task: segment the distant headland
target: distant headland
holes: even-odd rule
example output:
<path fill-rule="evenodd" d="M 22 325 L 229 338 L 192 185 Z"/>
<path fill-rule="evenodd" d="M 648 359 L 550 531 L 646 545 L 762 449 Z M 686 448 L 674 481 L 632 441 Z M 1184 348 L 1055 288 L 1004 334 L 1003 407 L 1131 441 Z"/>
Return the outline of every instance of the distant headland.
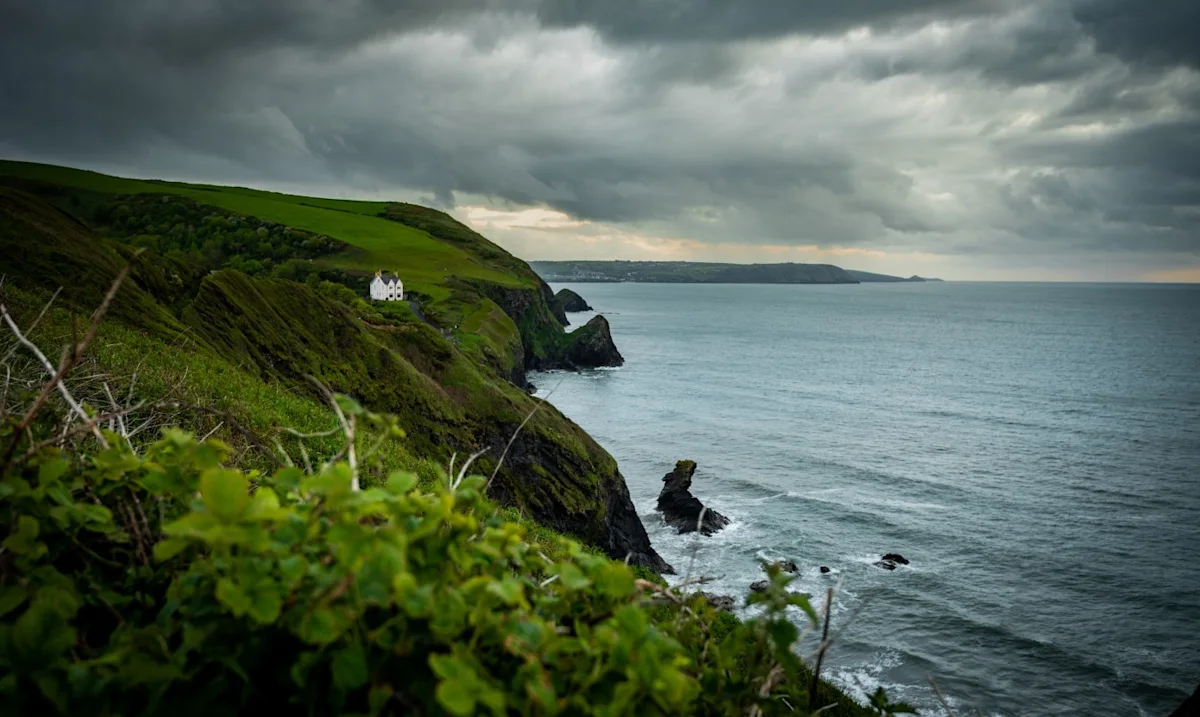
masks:
<path fill-rule="evenodd" d="M 913 275 L 907 278 L 875 273 L 843 269 L 835 265 L 793 263 L 747 264 L 672 261 L 531 261 L 530 265 L 545 281 L 676 283 L 762 283 L 785 284 L 844 284 L 942 281 Z"/>

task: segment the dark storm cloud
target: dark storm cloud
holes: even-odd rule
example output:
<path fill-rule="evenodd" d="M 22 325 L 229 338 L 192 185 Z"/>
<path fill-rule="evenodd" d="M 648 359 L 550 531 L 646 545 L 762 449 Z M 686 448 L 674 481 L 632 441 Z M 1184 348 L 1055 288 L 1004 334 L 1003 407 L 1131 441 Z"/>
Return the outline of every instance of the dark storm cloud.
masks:
<path fill-rule="evenodd" d="M 1086 0 L 1075 7 L 1075 17 L 1089 34 L 1094 37 L 1102 51 L 1115 53 L 1132 61 L 1166 64 L 1186 64 L 1200 68 L 1200 4 L 1194 0 L 1154 0 L 1147 2 L 1132 2 L 1128 0 Z"/>
<path fill-rule="evenodd" d="M 354 192 L 415 191 L 446 207 L 473 195 L 510 207 L 547 206 L 580 218 L 709 242 L 886 246 L 916 251 L 1009 252 L 996 235 L 1027 237 L 1031 244 L 1200 252 L 1197 128 L 1200 124 L 1200 73 L 1196 72 L 1195 2 L 1134 3 L 1129 0 L 871 0 L 867 2 L 490 0 L 46 0 L 0 4 L 0 152 L 29 158 L 130 168 L 157 175 Z"/>
<path fill-rule="evenodd" d="M 616 40 L 638 42 L 715 40 L 719 41 L 777 37 L 794 33 L 817 35 L 842 32 L 859 27 L 883 27 L 902 22 L 912 22 L 931 17 L 952 17 L 975 14 L 1005 6 L 1004 0 L 859 0 L 855 2 L 781 2 L 777 0 L 700 0 L 680 2 L 669 0 L 629 0 L 621 2 L 606 0 L 545 0 L 539 10 L 539 17 L 548 25 L 589 26 Z"/>

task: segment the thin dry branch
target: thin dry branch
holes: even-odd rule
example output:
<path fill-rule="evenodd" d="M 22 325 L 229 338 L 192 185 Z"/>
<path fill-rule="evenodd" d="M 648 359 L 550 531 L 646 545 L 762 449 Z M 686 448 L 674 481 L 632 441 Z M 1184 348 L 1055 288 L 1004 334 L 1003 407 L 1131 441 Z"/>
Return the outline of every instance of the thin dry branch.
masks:
<path fill-rule="evenodd" d="M 153 408 L 156 404 L 141 403 L 110 413 L 99 415 L 85 423 L 70 428 L 59 435 L 42 441 L 34 445 L 15 461 L 20 463 L 28 459 L 44 448 L 52 446 L 61 445 L 66 439 L 89 431 L 97 424 L 133 413 L 144 408 Z"/>
<path fill-rule="evenodd" d="M 560 380 L 551 391 L 547 393 L 545 397 L 534 399 L 539 401 L 527 415 L 510 437 L 485 487 L 484 492 L 485 496 L 490 490 L 490 488 L 503 464 L 508 452 L 518 436 L 525 426 L 543 405 L 547 404 L 547 399 L 561 386 L 562 380 Z"/>
<path fill-rule="evenodd" d="M 51 380 L 45 384 L 23 419 L 16 427 L 3 461 L 4 466 L 9 465 L 22 438 L 49 397 L 50 393 L 57 388 L 70 407 L 87 423 L 90 419 L 62 383 L 66 373 L 79 361 L 94 338 L 102 320 L 130 269 L 130 265 L 126 264 L 117 275 L 97 310 L 93 313 L 89 329 L 81 341 L 73 341 L 56 371 L 37 346 L 22 333 L 4 305 L 0 304 L 0 310 L 6 323 L 20 342 L 38 356 L 44 366 L 52 375 Z M 91 427 L 101 445 L 107 449 L 107 443 L 93 421 Z"/>
<path fill-rule="evenodd" d="M 828 588 L 824 612 L 824 625 L 822 635 L 822 641 L 817 654 L 817 658 L 810 687 L 808 708 L 811 713 L 815 708 L 819 683 L 819 677 L 824 655 L 829 645 L 829 631 L 834 593 L 833 588 Z"/>
<path fill-rule="evenodd" d="M 32 334 L 33 331 L 37 326 L 48 311 L 56 298 L 62 290 L 62 287 L 59 287 L 43 307 L 36 318 L 25 330 L 26 335 Z M 0 363 L 6 362 L 17 352 L 17 346 L 12 346 L 0 361 Z"/>

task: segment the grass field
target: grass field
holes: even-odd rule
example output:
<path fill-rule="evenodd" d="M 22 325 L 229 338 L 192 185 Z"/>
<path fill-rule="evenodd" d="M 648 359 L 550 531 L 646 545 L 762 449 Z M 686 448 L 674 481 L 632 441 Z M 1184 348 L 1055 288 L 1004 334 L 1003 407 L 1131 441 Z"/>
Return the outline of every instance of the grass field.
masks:
<path fill-rule="evenodd" d="M 341 269 L 371 271 L 381 268 L 399 272 L 408 287 L 438 300 L 448 298 L 450 293 L 445 284 L 448 277 L 483 280 L 505 286 L 528 287 L 520 277 L 488 267 L 454 245 L 435 239 L 427 233 L 377 216 L 387 208 L 388 203 L 314 198 L 242 188 L 120 178 L 78 169 L 22 162 L 0 161 L 0 174 L 103 193 L 120 194 L 178 194 L 231 211 L 330 236 L 352 245 L 355 250 L 328 258 L 328 263 Z"/>

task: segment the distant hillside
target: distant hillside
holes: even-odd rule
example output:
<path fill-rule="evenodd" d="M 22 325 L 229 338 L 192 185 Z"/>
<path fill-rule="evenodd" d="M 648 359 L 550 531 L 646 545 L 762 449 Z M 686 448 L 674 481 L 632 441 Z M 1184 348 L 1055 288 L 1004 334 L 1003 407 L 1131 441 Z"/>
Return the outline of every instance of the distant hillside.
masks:
<path fill-rule="evenodd" d="M 529 265 L 547 281 L 681 283 L 760 283 L 783 284 L 856 284 L 858 280 L 840 267 L 826 264 L 803 264 L 791 263 L 769 264 L 749 264 L 681 262 L 621 261 L 533 261 Z"/>
<path fill-rule="evenodd" d="M 915 275 L 906 278 L 876 273 L 853 270 L 846 270 L 846 272 L 862 283 L 883 283 L 916 282 L 941 281 L 941 279 L 931 278 L 925 278 Z"/>

